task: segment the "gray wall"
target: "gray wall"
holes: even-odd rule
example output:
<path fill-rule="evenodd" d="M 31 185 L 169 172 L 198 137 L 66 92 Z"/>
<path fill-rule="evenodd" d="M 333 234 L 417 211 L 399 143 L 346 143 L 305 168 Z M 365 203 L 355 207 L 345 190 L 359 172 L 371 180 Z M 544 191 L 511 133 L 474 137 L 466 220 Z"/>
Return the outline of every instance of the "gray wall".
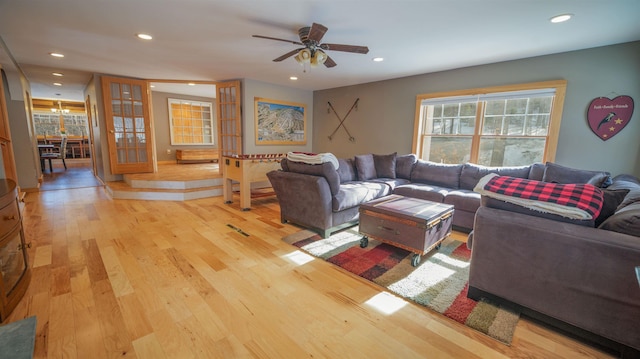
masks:
<path fill-rule="evenodd" d="M 640 177 L 640 41 L 616 45 L 453 70 L 314 92 L 313 152 L 332 152 L 339 157 L 347 157 L 362 153 L 411 153 L 412 147 L 417 95 L 435 92 L 562 79 L 566 79 L 568 83 L 555 162 L 560 164 L 577 168 L 609 171 L 613 174 L 630 173 Z M 630 122 L 625 129 L 606 142 L 601 140 L 591 132 L 586 117 L 587 106 L 594 98 L 627 95 L 634 99 L 636 108 Z M 360 98 L 358 109 L 353 111 L 344 123 L 356 141 L 350 142 L 344 129 L 340 128 L 331 141 L 327 138 L 339 124 L 335 115 L 327 112 L 329 100 L 342 118 L 357 98 Z"/>
<path fill-rule="evenodd" d="M 250 154 L 277 153 L 286 153 L 290 151 L 295 151 L 310 152 L 313 147 L 312 135 L 314 112 L 314 99 L 313 92 L 248 79 L 244 79 L 241 83 L 243 123 L 243 154 Z M 255 140 L 255 124 L 254 101 L 255 96 L 270 99 L 306 104 L 307 130 L 307 141 L 306 145 L 256 145 Z"/>
<path fill-rule="evenodd" d="M 170 134 L 170 126 L 168 106 L 168 98 L 207 102 L 211 102 L 213 107 L 212 115 L 215 120 L 216 116 L 216 103 L 214 98 L 201 97 L 152 91 L 151 97 L 152 105 L 152 112 L 155 136 L 156 154 L 158 161 L 176 161 L 175 149 L 216 148 L 218 139 L 217 134 L 217 124 L 214 122 L 214 140 L 216 144 L 213 146 L 200 145 L 202 146 L 183 146 L 185 145 L 175 146 L 171 145 Z M 171 149 L 171 153 L 167 155 L 167 149 Z"/>
<path fill-rule="evenodd" d="M 39 158 L 36 148 L 37 141 L 33 135 L 32 123 L 28 111 L 31 105 L 28 97 L 29 87 L 28 81 L 18 72 L 8 70 L 3 78 L 6 103 L 15 162 L 17 181 L 22 191 L 33 191 L 38 189 L 39 185 L 39 178 L 41 174 Z"/>

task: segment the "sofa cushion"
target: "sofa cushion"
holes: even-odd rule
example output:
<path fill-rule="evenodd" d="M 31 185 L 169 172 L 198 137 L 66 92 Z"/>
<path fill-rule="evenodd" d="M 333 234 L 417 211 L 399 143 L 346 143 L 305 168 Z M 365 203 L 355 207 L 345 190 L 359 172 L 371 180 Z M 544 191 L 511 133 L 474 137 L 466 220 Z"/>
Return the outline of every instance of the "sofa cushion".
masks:
<path fill-rule="evenodd" d="M 595 186 L 604 188 L 612 183 L 610 173 L 602 171 L 594 171 L 575 169 L 559 165 L 548 161 L 545 165 L 545 169 L 542 181 L 547 182 L 551 182 L 565 184 L 575 183 L 582 184 L 591 184 Z"/>
<path fill-rule="evenodd" d="M 377 178 L 389 178 L 393 179 L 396 178 L 396 157 L 397 153 L 396 152 L 386 155 L 381 155 L 373 154 L 374 164 Z"/>
<path fill-rule="evenodd" d="M 422 160 L 418 160 L 414 166 L 411 176 L 411 181 L 417 183 L 423 183 L 453 189 L 458 189 L 460 176 L 463 164 L 445 164 Z"/>
<path fill-rule="evenodd" d="M 465 163 L 462 168 L 460 178 L 460 189 L 473 190 L 480 179 L 490 173 L 495 173 L 502 176 L 506 176 L 522 178 L 529 178 L 530 170 L 530 166 L 504 167 L 490 167 L 469 163 Z"/>
<path fill-rule="evenodd" d="M 333 196 L 332 203 L 332 210 L 335 212 L 341 211 L 361 204 L 383 196 L 391 194 L 391 190 L 389 186 L 382 182 L 366 181 L 368 182 L 357 181 L 340 184 L 340 188 L 337 194 Z"/>
<path fill-rule="evenodd" d="M 366 154 L 362 155 L 355 155 L 355 161 L 358 178 L 359 181 L 365 181 L 371 179 L 378 177 L 377 176 L 374 159 L 372 154 Z"/>
<path fill-rule="evenodd" d="M 636 202 L 623 208 L 615 213 L 603 222 L 598 228 L 613 231 L 630 235 L 640 237 L 640 202 Z"/>
<path fill-rule="evenodd" d="M 540 163 L 533 163 L 530 167 L 530 171 L 528 177 L 528 178 L 533 180 L 542 181 L 544 175 L 545 165 L 546 164 Z"/>
<path fill-rule="evenodd" d="M 406 179 L 397 178 L 391 179 L 393 178 L 379 178 L 375 179 L 369 180 L 369 182 L 379 182 L 384 183 L 388 185 L 392 191 L 397 187 L 403 185 L 409 184 L 411 182 L 410 181 Z"/>
<path fill-rule="evenodd" d="M 343 183 L 357 180 L 357 172 L 355 166 L 355 162 L 351 157 L 346 159 L 338 159 L 339 165 L 337 170 L 341 183 Z"/>
<path fill-rule="evenodd" d="M 446 195 L 452 190 L 449 188 L 431 185 L 429 184 L 413 183 L 404 185 L 398 186 L 393 190 L 394 195 L 395 194 L 401 195 L 409 197 L 422 199 L 442 203 Z"/>
<path fill-rule="evenodd" d="M 459 190 L 455 190 L 447 193 L 444 199 L 443 203 L 454 205 L 456 211 L 465 211 L 475 213 L 480 206 L 481 202 L 480 198 L 481 198 L 480 194 L 473 191 L 465 190 L 461 189 Z"/>
<path fill-rule="evenodd" d="M 300 162 L 294 162 L 283 159 L 280 166 L 288 168 L 289 172 L 293 172 L 324 177 L 328 182 L 331 192 L 334 196 L 338 193 L 340 185 L 340 178 L 334 166 L 331 162 L 327 162 L 320 164 L 308 164 Z"/>
<path fill-rule="evenodd" d="M 622 203 L 629 191 L 628 189 L 619 189 L 615 190 L 607 189 L 603 189 L 603 205 L 600 213 L 595 220 L 595 225 L 597 228 L 601 224 L 608 218 L 615 213 L 618 206 Z"/>
<path fill-rule="evenodd" d="M 414 154 L 405 154 L 407 155 L 396 156 L 396 178 L 401 178 L 405 179 L 410 180 L 411 176 L 411 172 L 417 160 L 417 156 Z"/>

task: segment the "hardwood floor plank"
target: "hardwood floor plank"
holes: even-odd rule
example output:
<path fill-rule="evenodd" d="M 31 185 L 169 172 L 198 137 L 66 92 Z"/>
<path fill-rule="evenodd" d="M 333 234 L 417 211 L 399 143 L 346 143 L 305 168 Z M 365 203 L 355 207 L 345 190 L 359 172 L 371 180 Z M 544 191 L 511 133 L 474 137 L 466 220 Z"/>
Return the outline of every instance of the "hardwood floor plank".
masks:
<path fill-rule="evenodd" d="M 168 358 L 165 354 L 156 337 L 153 333 L 151 333 L 143 337 L 137 339 L 133 341 L 133 346 L 135 350 L 138 357 L 145 358 L 155 358 L 159 359 Z"/>
<path fill-rule="evenodd" d="M 50 297 L 50 321 L 48 341 L 49 355 L 54 354 L 54 357 L 61 358 L 77 358 L 76 346 L 74 312 L 72 302 L 71 293 L 68 293 Z"/>
<path fill-rule="evenodd" d="M 124 318 L 121 311 L 108 279 L 104 279 L 96 282 L 92 281 L 92 288 L 96 304 L 96 318 L 99 322 L 108 358 L 115 357 L 132 358 L 136 357 L 132 345 L 131 338 L 124 323 Z"/>
<path fill-rule="evenodd" d="M 113 247 L 109 246 L 100 249 L 100 253 L 112 288 L 116 297 L 122 297 L 133 293 L 134 291 Z"/>

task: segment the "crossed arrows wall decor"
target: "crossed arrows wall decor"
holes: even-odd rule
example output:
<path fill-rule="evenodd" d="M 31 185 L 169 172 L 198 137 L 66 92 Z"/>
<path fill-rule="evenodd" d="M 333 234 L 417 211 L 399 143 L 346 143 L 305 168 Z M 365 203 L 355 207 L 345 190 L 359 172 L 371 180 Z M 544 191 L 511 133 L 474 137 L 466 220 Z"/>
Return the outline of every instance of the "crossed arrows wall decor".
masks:
<path fill-rule="evenodd" d="M 349 141 L 351 142 L 355 142 L 355 139 L 348 130 L 344 122 L 354 108 L 356 108 L 356 112 L 357 110 L 357 105 L 359 101 L 359 98 L 355 100 L 355 101 L 347 113 L 344 117 L 345 118 L 340 118 L 340 117 L 332 105 L 331 102 L 328 102 L 329 107 L 333 112 L 338 119 L 339 120 L 339 124 L 333 132 L 328 137 L 330 141 L 331 141 L 333 137 L 340 128 L 340 127 L 344 128 L 345 131 L 349 137 Z M 330 112 L 328 108 L 328 113 Z"/>

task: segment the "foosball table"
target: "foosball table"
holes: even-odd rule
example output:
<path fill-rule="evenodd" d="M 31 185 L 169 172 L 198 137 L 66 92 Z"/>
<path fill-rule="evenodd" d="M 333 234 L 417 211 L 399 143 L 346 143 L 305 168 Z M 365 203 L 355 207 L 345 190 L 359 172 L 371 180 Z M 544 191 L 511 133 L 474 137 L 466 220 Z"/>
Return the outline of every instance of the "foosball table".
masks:
<path fill-rule="evenodd" d="M 282 159 L 286 157 L 286 154 L 248 154 L 244 155 L 223 156 L 223 190 L 224 200 L 227 204 L 233 202 L 233 181 L 239 182 L 240 198 L 240 208 L 244 211 L 250 210 L 251 206 L 251 184 L 255 183 L 269 181 L 266 175 L 269 171 L 280 169 L 280 163 Z"/>

